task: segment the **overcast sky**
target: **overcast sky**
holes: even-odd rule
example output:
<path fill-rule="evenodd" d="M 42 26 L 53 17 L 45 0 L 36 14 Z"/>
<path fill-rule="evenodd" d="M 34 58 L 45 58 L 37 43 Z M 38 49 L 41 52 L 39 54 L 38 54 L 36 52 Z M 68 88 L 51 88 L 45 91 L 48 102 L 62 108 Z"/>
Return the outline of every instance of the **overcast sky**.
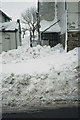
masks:
<path fill-rule="evenodd" d="M 20 20 L 21 14 L 23 12 L 28 8 L 33 7 L 31 6 L 36 6 L 37 2 L 37 0 L 1 0 L 3 1 L 0 0 L 0 7 L 8 16 L 12 17 L 13 20 L 15 20 L 19 18 Z M 28 1 L 29 1 L 29 2 L 28 3 Z"/>
<path fill-rule="evenodd" d="M 0 0 L 0 9 L 2 9 L 8 16 L 12 17 L 13 20 L 15 20 L 21 17 L 21 13 L 24 12 L 28 8 L 32 7 L 32 6 L 37 6 L 37 2 L 38 0 Z M 51 0 L 47 0 L 47 1 L 51 1 Z M 52 0 L 53 2 L 54 0 Z M 46 1 L 46 0 L 43 0 Z M 73 1 L 73 0 L 70 1 Z M 76 0 L 76 1 L 78 1 Z M 61 0 L 62 1 L 62 0 Z M 75 1 L 75 0 L 74 0 Z"/>

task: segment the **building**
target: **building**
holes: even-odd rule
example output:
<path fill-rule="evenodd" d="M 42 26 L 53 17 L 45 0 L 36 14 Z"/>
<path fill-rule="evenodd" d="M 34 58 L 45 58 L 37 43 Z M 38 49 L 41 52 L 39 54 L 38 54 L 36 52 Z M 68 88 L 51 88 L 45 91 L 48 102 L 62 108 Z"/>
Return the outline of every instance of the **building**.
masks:
<path fill-rule="evenodd" d="M 41 0 L 41 2 L 40 0 L 38 5 L 40 6 L 38 6 L 39 8 L 40 24 L 40 33 L 41 45 L 50 45 L 52 47 L 59 43 L 59 39 L 60 29 L 57 18 L 57 14 L 56 16 L 57 13 L 56 6 L 55 2 L 45 2 Z"/>
<path fill-rule="evenodd" d="M 21 31 L 20 22 L 18 19 L 17 22 L 13 22 L 13 21 L 10 22 L 0 23 L 0 53 L 3 51 L 7 51 L 13 49 L 17 49 L 17 47 L 21 45 Z"/>
<path fill-rule="evenodd" d="M 80 2 L 73 2 L 69 3 L 68 1 L 67 5 L 68 3 L 68 6 L 67 15 L 68 13 L 67 18 L 67 34 L 68 32 L 67 44 L 68 48 L 67 49 L 68 51 L 76 47 L 80 47 L 80 20 L 79 22 L 80 16 Z"/>
<path fill-rule="evenodd" d="M 40 32 L 42 45 L 48 45 L 53 46 L 60 42 L 61 44 L 62 42 L 63 47 L 68 51 L 76 47 L 79 47 L 80 45 L 80 21 L 79 23 L 80 19 L 80 2 L 76 1 L 78 2 L 65 2 L 68 0 L 63 0 L 63 2 L 58 1 L 60 0 L 54 0 L 56 1 L 52 0 L 51 2 L 43 2 L 43 0 L 39 0 L 39 6 L 38 4 L 39 9 L 40 23 Z"/>
<path fill-rule="evenodd" d="M 71 50 L 76 47 L 79 47 L 80 45 L 80 21 L 79 23 L 80 15 L 80 2 L 67 2 L 63 1 L 65 2 L 57 2 L 57 13 L 58 19 L 60 19 L 59 25 L 61 29 L 60 36 L 60 40 L 63 45 L 64 49 L 65 47 L 67 51 Z"/>
<path fill-rule="evenodd" d="M 7 16 L 1 9 L 0 11 L 0 23 L 6 22 L 10 22 L 12 20 L 9 16 L 8 18 L 8 14 Z"/>

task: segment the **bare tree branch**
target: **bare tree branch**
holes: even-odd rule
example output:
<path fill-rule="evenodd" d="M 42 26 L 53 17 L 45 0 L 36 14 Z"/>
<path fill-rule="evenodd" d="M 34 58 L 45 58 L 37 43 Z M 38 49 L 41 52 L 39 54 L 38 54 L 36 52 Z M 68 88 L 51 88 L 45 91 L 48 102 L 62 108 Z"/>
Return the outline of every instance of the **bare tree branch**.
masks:
<path fill-rule="evenodd" d="M 27 30 L 29 30 L 30 34 L 30 41 L 32 41 L 32 36 L 34 38 L 35 31 L 37 31 L 38 24 L 38 20 L 36 12 L 37 14 L 37 12 L 35 7 L 28 9 L 24 12 L 21 14 L 22 19 L 22 23 L 25 24 L 26 28 L 24 28 L 25 32 Z M 32 46 L 32 45 L 31 44 L 31 46 Z"/>

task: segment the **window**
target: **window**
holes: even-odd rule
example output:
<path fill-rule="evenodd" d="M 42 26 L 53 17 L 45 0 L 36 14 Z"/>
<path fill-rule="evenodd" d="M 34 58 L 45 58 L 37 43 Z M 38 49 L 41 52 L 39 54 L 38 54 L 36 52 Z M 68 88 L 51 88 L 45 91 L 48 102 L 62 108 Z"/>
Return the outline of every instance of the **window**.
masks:
<path fill-rule="evenodd" d="M 77 34 L 78 33 L 74 33 L 73 32 L 72 37 L 78 37 Z"/>
<path fill-rule="evenodd" d="M 5 35 L 5 39 L 8 40 L 10 39 L 10 35 L 6 34 Z"/>

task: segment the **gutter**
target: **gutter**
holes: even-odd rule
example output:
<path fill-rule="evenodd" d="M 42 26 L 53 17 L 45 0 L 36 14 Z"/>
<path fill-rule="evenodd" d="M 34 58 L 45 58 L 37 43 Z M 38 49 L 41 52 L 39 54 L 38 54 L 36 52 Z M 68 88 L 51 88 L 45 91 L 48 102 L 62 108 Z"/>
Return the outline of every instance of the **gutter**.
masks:
<path fill-rule="evenodd" d="M 7 30 L 3 29 L 5 30 L 0 30 L 0 32 L 16 32 L 18 30 Z"/>
<path fill-rule="evenodd" d="M 0 9 L 1 14 L 7 18 L 7 19 L 12 20 L 9 16 L 8 18 L 8 15 L 7 15 L 2 11 Z"/>

